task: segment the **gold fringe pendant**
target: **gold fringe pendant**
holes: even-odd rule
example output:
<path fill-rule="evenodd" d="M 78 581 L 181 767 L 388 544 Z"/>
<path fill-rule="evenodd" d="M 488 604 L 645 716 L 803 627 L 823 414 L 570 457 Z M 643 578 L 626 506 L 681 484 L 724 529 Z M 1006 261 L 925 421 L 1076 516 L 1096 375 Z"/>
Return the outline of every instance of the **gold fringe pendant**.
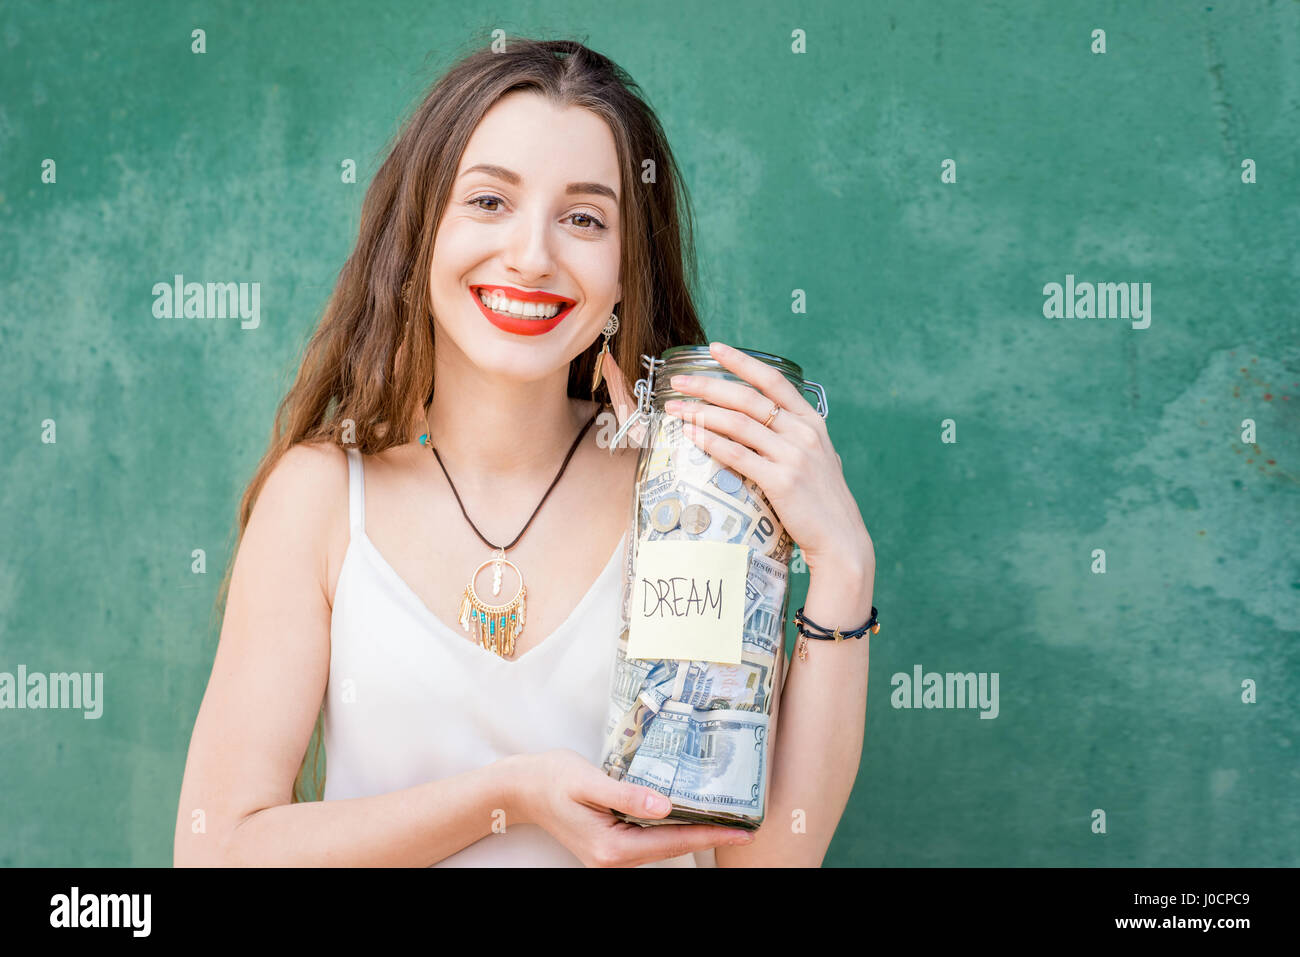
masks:
<path fill-rule="evenodd" d="M 504 556 L 504 551 L 499 549 L 499 554 L 484 562 L 475 571 L 461 601 L 458 618 L 463 629 L 473 635 L 482 648 L 507 659 L 513 655 L 516 641 L 526 623 L 526 589 L 519 569 Z M 509 602 L 500 605 L 486 603 L 477 594 L 474 583 L 479 573 L 489 564 L 493 565 L 493 595 L 499 594 L 501 585 L 501 567 L 506 564 L 514 570 L 519 579 L 519 590 Z"/>

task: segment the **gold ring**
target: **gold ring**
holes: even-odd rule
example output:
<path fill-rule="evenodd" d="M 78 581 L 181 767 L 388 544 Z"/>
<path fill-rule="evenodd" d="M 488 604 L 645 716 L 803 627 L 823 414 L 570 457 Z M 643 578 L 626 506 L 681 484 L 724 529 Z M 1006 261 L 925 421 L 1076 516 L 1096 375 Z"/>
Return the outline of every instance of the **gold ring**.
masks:
<path fill-rule="evenodd" d="M 764 427 L 768 427 L 776 417 L 781 409 L 779 405 L 774 405 L 766 420 L 762 423 Z"/>

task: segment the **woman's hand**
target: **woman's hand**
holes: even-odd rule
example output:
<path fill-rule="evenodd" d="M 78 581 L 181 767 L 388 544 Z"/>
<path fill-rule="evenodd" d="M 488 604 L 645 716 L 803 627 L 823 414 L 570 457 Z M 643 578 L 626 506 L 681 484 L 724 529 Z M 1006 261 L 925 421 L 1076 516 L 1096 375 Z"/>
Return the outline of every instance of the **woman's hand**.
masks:
<path fill-rule="evenodd" d="M 798 544 L 811 571 L 820 565 L 856 568 L 874 576 L 875 550 L 854 498 L 845 481 L 840 457 L 834 450 L 822 417 L 780 371 L 738 350 L 715 342 L 710 345 L 713 357 L 745 383 L 707 376 L 673 376 L 669 384 L 674 390 L 697 397 L 702 401 L 673 400 L 665 404 L 665 411 L 683 420 L 685 433 L 697 447 L 760 486 L 791 538 Z M 775 405 L 781 409 L 768 425 L 763 425 Z"/>
<path fill-rule="evenodd" d="M 617 809 L 633 816 L 645 819 L 665 817 L 670 809 L 668 800 L 651 788 L 614 780 L 575 751 L 561 749 L 520 756 L 522 773 L 516 796 L 515 818 L 520 822 L 537 824 L 558 840 L 587 866 L 634 866 L 730 843 L 750 843 L 754 833 L 737 828 L 700 824 L 670 824 L 642 826 L 617 820 L 609 809 Z M 659 808 L 646 808 L 647 797 L 664 802 Z"/>

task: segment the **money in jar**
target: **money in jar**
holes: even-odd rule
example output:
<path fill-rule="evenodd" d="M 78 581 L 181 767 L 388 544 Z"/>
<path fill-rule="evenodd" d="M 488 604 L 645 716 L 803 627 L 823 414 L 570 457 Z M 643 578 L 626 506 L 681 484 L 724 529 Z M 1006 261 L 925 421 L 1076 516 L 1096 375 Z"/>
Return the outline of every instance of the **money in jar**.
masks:
<path fill-rule="evenodd" d="M 682 419 L 663 411 L 670 399 L 691 399 L 668 386 L 673 375 L 712 376 L 744 382 L 710 356 L 708 346 L 677 346 L 656 358 L 642 357 L 648 376 L 637 383 L 638 408 L 619 436 L 635 423 L 641 442 L 631 520 L 634 532 L 625 555 L 622 625 L 613 668 L 601 768 L 613 778 L 655 789 L 669 798 L 672 808 L 666 817 L 645 820 L 615 810 L 619 819 L 644 825 L 697 822 L 757 829 L 763 820 L 773 742 L 768 734 L 785 659 L 785 620 L 789 603 L 788 568 L 794 545 L 764 493 L 752 480 L 714 459 L 685 437 Z M 628 657 L 629 617 L 636 579 L 637 555 L 643 543 L 658 541 L 721 542 L 744 547 L 747 570 L 744 575 L 738 663 L 684 658 Z M 798 390 L 815 393 L 817 412 L 825 417 L 827 406 L 822 386 L 804 379 L 800 367 L 788 359 L 762 352 L 741 350 L 779 370 Z"/>

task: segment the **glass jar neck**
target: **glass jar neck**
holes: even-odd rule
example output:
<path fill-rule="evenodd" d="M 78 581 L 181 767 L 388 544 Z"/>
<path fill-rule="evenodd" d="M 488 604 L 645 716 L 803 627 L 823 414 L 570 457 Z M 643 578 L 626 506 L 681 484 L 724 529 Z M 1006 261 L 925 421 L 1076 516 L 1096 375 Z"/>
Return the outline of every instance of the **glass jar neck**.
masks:
<path fill-rule="evenodd" d="M 706 376 L 747 383 L 712 357 L 707 344 L 670 347 L 662 355 L 662 364 L 655 370 L 653 387 L 650 397 L 652 411 L 662 412 L 665 402 L 675 399 L 690 399 L 699 397 L 678 392 L 670 386 L 671 378 L 676 375 Z M 741 351 L 778 370 L 799 390 L 803 384 L 802 368 L 789 359 L 776 355 L 742 348 Z"/>

